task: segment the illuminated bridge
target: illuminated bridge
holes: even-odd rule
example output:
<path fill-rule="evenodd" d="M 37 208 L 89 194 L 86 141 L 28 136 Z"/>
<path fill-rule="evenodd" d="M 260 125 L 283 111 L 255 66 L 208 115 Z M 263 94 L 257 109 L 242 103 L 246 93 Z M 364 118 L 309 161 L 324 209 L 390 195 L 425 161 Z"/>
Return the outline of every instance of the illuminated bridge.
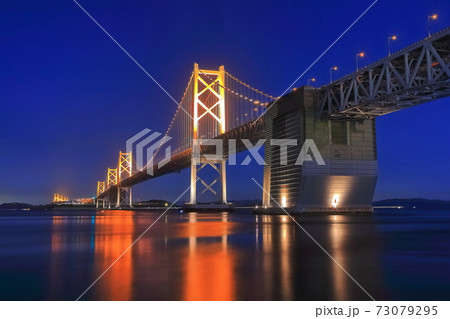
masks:
<path fill-rule="evenodd" d="M 132 206 L 132 186 L 144 181 L 187 168 L 191 169 L 190 188 L 190 206 L 196 208 L 198 191 L 202 188 L 201 193 L 210 192 L 218 196 L 218 202 L 227 205 L 226 163 L 231 153 L 243 151 L 265 138 L 264 179 L 262 195 L 262 212 L 276 210 L 280 205 L 292 211 L 303 212 L 366 212 L 372 210 L 371 204 L 377 178 L 377 161 L 375 131 L 375 117 L 450 95 L 450 28 L 447 28 L 321 88 L 306 86 L 294 89 L 287 95 L 277 98 L 254 88 L 225 71 L 223 66 L 218 70 L 204 70 L 195 65 L 183 96 L 166 132 L 160 136 L 155 132 L 149 137 L 136 137 L 135 152 L 132 146 L 119 154 L 118 166 L 108 169 L 106 181 L 97 183 L 97 206 L 108 207 Z M 307 140 L 313 140 L 325 164 L 321 166 L 313 151 L 312 157 L 301 165 L 296 162 L 304 144 Z M 206 166 L 212 166 L 218 177 L 208 184 L 199 172 Z M 219 154 L 216 147 L 209 143 L 210 138 L 224 144 L 224 153 Z M 148 147 L 146 155 L 143 149 L 158 138 L 157 147 Z M 286 160 L 279 155 L 282 148 L 286 150 Z M 274 140 L 283 142 L 276 144 Z"/>

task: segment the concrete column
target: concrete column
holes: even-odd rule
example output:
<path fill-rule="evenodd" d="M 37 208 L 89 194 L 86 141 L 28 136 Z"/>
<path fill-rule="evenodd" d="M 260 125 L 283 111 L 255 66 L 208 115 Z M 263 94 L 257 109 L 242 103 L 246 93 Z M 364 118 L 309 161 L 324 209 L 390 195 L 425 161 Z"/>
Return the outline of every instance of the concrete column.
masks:
<path fill-rule="evenodd" d="M 195 163 L 194 162 L 194 158 L 192 158 L 191 161 L 191 179 L 190 198 L 190 204 L 196 204 L 196 186 L 197 172 L 197 168 Z"/>
<path fill-rule="evenodd" d="M 120 208 L 121 194 L 121 189 L 118 185 L 117 188 L 117 195 L 116 208 Z"/>
<path fill-rule="evenodd" d="M 221 173 L 222 191 L 222 203 L 225 204 L 227 203 L 227 190 L 226 171 L 226 159 L 223 159 L 221 162 Z"/>
<path fill-rule="evenodd" d="M 128 189 L 129 195 L 129 206 L 132 207 L 133 207 L 132 204 L 132 190 L 131 185 Z"/>

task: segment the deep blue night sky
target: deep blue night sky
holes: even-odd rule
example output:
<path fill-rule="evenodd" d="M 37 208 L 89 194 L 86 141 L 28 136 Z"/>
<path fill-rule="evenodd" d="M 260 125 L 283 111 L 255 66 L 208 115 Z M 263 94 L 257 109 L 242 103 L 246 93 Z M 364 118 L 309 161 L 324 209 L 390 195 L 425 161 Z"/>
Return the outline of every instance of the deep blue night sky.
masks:
<path fill-rule="evenodd" d="M 144 128 L 164 132 L 176 108 L 175 104 L 80 9 L 72 0 L 2 1 L 0 7 L 0 146 L 0 202 L 48 203 L 55 191 L 75 197 L 94 196 L 96 181 L 105 179 L 106 167 L 116 165 L 119 149 L 125 149 L 125 140 Z M 281 94 L 316 58 L 372 1 L 220 1 L 96 1 L 79 0 L 80 4 L 134 56 L 176 99 L 180 99 L 195 61 L 203 68 L 216 68 L 223 64 L 230 73 L 266 92 L 275 95 Z M 375 199 L 399 197 L 418 197 L 450 199 L 450 124 L 450 99 L 443 99 L 377 118 L 379 177 Z M 440 17 L 430 25 L 433 33 L 450 25 L 450 2 L 446 0 L 380 0 L 296 86 L 305 85 L 308 78 L 317 77 L 317 85 L 328 83 L 330 66 L 338 65 L 336 78 L 351 72 L 355 69 L 355 53 L 361 51 L 366 53 L 361 66 L 375 61 L 387 55 L 387 37 L 395 34 L 399 39 L 391 44 L 394 51 L 427 36 L 427 16 L 436 13 Z M 178 173 L 144 183 L 135 188 L 135 199 L 162 198 L 173 201 L 189 184 L 189 171 Z M 228 171 L 229 199 L 260 198 L 261 191 L 250 178 L 262 179 L 262 167 L 230 167 Z"/>

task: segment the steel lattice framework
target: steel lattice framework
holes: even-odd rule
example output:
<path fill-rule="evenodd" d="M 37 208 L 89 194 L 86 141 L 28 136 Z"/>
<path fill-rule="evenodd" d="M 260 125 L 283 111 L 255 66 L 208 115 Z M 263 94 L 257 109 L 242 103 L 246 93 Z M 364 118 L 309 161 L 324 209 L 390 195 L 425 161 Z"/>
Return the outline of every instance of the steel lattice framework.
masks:
<path fill-rule="evenodd" d="M 341 119 L 352 118 L 372 118 L 432 100 L 445 97 L 450 95 L 450 72 L 449 68 L 450 56 L 450 28 L 447 28 L 408 47 L 332 83 L 319 89 L 315 95 L 317 116 Z"/>
<path fill-rule="evenodd" d="M 108 168 L 107 179 L 107 186 L 108 188 L 113 185 L 117 185 L 118 181 L 117 174 L 117 168 L 111 169 L 112 168 Z"/>
<path fill-rule="evenodd" d="M 129 178 L 132 174 L 132 152 L 127 153 L 120 151 L 119 155 L 118 166 L 118 174 L 119 184 L 122 179 L 122 174 L 124 174 L 125 173 Z"/>
<path fill-rule="evenodd" d="M 222 65 L 218 71 L 214 70 L 203 70 L 199 69 L 198 64 L 194 64 L 194 74 L 193 79 L 194 83 L 193 126 L 193 140 L 198 141 L 199 137 L 200 121 L 209 114 L 209 123 L 202 121 L 202 123 L 206 128 L 206 130 L 215 135 L 225 133 L 226 129 L 225 102 L 225 92 L 224 88 L 225 76 L 225 71 Z M 200 156 L 200 162 L 196 162 L 195 152 L 192 152 L 191 167 L 191 173 L 190 204 L 197 204 L 197 189 L 196 185 L 198 180 L 205 187 L 201 194 L 208 190 L 215 195 L 217 195 L 216 191 L 211 187 L 220 180 L 222 187 L 222 202 L 226 204 L 226 157 L 222 157 L 212 161 Z M 218 176 L 211 183 L 207 183 L 198 175 L 199 171 L 208 165 L 218 172 Z"/>
<path fill-rule="evenodd" d="M 120 207 L 123 203 L 124 204 L 128 203 L 132 207 L 132 198 L 131 191 L 132 193 L 131 187 L 125 187 L 121 186 L 122 179 L 126 179 L 121 175 L 125 174 L 127 178 L 132 176 L 133 169 L 132 166 L 132 152 L 128 152 L 128 153 L 120 151 L 119 154 L 117 173 L 117 181 L 118 179 L 117 188 L 117 196 L 116 207 Z"/>
<path fill-rule="evenodd" d="M 105 190 L 105 182 L 103 181 L 98 181 L 97 184 L 97 197 L 100 193 L 101 195 Z"/>

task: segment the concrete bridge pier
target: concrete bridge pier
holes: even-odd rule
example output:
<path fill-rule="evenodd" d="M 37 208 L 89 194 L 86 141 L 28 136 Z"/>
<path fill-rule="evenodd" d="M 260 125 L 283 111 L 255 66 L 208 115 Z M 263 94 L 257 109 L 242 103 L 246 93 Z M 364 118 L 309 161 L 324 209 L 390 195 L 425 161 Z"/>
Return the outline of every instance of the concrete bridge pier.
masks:
<path fill-rule="evenodd" d="M 105 208 L 106 204 L 106 199 L 104 198 L 99 198 L 97 197 L 95 201 L 96 203 L 96 207 L 97 209 L 101 208 Z"/>
<path fill-rule="evenodd" d="M 283 213 L 279 205 L 291 212 L 310 213 L 337 213 L 372 212 L 372 201 L 377 179 L 377 165 L 375 123 L 374 119 L 356 120 L 340 120 L 320 119 L 316 115 L 314 88 L 308 86 L 304 86 L 283 97 L 269 109 L 266 115 L 266 134 L 265 157 L 266 165 L 264 170 L 263 193 L 263 208 L 256 212 L 261 213 Z M 323 159 L 324 165 L 318 165 L 318 159 L 311 155 L 313 161 L 304 161 L 302 165 L 295 164 L 305 141 L 311 141 L 315 144 Z M 271 144 L 272 139 L 297 139 L 297 145 L 287 147 L 287 163 L 280 162 L 280 146 Z"/>
<path fill-rule="evenodd" d="M 116 204 L 117 198 L 116 186 L 112 186 L 110 191 L 104 194 L 106 195 L 99 200 L 101 200 L 103 204 L 103 208 L 108 209 L 110 209 L 115 208 Z"/>

